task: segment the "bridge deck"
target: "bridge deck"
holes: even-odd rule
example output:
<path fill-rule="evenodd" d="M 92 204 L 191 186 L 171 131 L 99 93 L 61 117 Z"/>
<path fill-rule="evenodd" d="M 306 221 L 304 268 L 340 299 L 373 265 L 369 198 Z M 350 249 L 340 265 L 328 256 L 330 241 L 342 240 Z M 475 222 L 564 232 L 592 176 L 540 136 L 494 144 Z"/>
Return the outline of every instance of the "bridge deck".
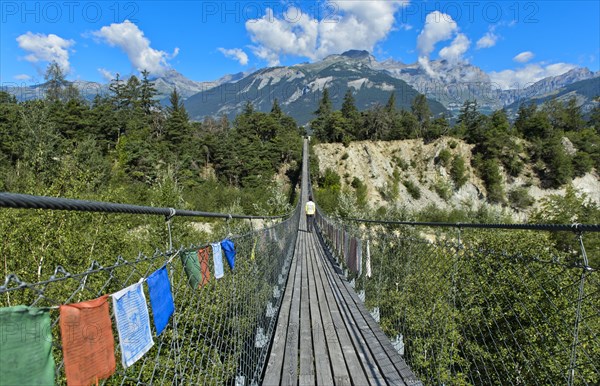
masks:
<path fill-rule="evenodd" d="M 311 233 L 306 232 L 305 216 L 301 216 L 300 230 L 278 318 L 278 322 L 263 382 L 264 385 L 387 385 L 417 385 L 421 384 L 392 345 L 343 276 L 338 273 L 335 266 L 327 256 L 315 230 Z M 306 186 L 303 182 L 302 202 L 306 201 Z M 303 176 L 306 176 L 306 159 Z"/>

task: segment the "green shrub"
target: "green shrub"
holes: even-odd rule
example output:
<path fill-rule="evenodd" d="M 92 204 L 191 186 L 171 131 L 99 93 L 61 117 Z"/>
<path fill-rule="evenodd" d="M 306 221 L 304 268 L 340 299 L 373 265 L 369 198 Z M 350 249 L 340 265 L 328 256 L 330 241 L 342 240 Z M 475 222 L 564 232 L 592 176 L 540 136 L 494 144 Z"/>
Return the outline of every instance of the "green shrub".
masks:
<path fill-rule="evenodd" d="M 409 164 L 402 158 L 398 156 L 394 156 L 392 159 L 397 166 L 402 170 L 405 171 L 409 168 Z"/>
<path fill-rule="evenodd" d="M 357 204 L 361 207 L 365 207 L 367 203 L 367 186 L 359 178 L 355 177 L 352 182 L 351 186 L 355 189 L 355 193 L 357 201 Z"/>
<path fill-rule="evenodd" d="M 535 200 L 528 192 L 528 189 L 524 187 L 518 187 L 509 191 L 508 197 L 512 207 L 518 209 L 525 209 L 529 207 L 534 204 Z"/>
<path fill-rule="evenodd" d="M 460 189 L 468 180 L 468 177 L 466 169 L 465 162 L 462 156 L 456 155 L 453 159 L 451 164 L 450 175 L 455 185 L 456 189 Z"/>
<path fill-rule="evenodd" d="M 436 160 L 436 163 L 440 163 L 443 167 L 447 167 L 449 164 L 452 157 L 451 152 L 447 149 L 443 148 L 440 152 Z"/>
<path fill-rule="evenodd" d="M 487 200 L 493 203 L 502 203 L 505 201 L 502 183 L 502 178 L 497 159 L 484 159 L 479 166 L 479 172 L 485 184 L 487 192 Z"/>
<path fill-rule="evenodd" d="M 573 158 L 573 167 L 575 176 L 579 177 L 584 175 L 592 170 L 594 166 L 594 162 L 592 158 L 587 152 L 577 151 Z"/>
<path fill-rule="evenodd" d="M 403 183 L 411 197 L 417 200 L 421 198 L 421 192 L 420 188 L 411 180 L 407 179 L 403 181 Z"/>
<path fill-rule="evenodd" d="M 435 192 L 443 199 L 447 201 L 448 200 L 449 200 L 452 195 L 452 187 L 450 183 L 444 179 L 440 178 L 438 178 L 435 183 L 433 187 Z"/>
<path fill-rule="evenodd" d="M 513 157 L 509 160 L 503 163 L 507 171 L 511 176 L 516 177 L 520 174 L 524 167 L 524 163 L 517 157 Z"/>
<path fill-rule="evenodd" d="M 339 190 L 341 187 L 341 179 L 339 175 L 332 169 L 331 168 L 327 168 L 324 172 L 324 173 L 320 181 L 320 185 L 324 188 L 331 188 Z"/>

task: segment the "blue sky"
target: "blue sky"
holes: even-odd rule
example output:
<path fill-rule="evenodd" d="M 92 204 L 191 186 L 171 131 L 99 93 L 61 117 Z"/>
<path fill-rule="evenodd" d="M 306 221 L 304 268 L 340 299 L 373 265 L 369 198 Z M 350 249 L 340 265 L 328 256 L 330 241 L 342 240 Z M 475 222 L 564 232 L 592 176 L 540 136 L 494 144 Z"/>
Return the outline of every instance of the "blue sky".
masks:
<path fill-rule="evenodd" d="M 406 63 L 421 62 L 424 66 L 431 60 L 442 58 L 453 61 L 466 61 L 483 69 L 502 87 L 530 82 L 580 66 L 596 71 L 600 70 L 600 1 L 393 1 L 389 0 L 299 1 L 48 1 L 26 2 L 1 0 L 0 5 L 0 81 L 3 86 L 39 83 L 49 60 L 56 60 L 68 73 L 69 78 L 104 82 L 116 73 L 127 76 L 145 67 L 157 75 L 171 68 L 196 81 L 214 80 L 226 74 L 261 68 L 270 65 L 285 65 L 319 60 L 328 55 L 352 48 L 369 50 L 380 60 L 392 59 Z"/>

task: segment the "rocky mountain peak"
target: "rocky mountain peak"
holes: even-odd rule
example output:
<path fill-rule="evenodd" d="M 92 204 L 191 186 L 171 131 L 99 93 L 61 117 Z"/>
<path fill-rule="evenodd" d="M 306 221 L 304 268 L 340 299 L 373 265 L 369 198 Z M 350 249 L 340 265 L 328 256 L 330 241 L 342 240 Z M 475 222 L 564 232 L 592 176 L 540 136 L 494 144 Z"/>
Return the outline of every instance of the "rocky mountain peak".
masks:
<path fill-rule="evenodd" d="M 368 51 L 364 50 L 349 50 L 344 52 L 340 55 L 342 56 L 354 59 L 368 59 L 372 56 L 371 55 Z"/>

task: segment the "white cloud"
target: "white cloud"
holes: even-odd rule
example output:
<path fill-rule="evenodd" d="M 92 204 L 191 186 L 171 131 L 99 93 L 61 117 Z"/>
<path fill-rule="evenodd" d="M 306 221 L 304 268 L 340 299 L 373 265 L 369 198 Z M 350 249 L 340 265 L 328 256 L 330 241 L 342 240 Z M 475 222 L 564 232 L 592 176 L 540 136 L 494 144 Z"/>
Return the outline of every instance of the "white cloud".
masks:
<path fill-rule="evenodd" d="M 516 55 L 513 59 L 513 61 L 520 63 L 524 63 L 529 62 L 532 58 L 533 60 L 534 54 L 530 51 L 526 51 Z"/>
<path fill-rule="evenodd" d="M 222 48 L 218 48 L 218 49 L 225 57 L 236 60 L 242 65 L 244 66 L 248 64 L 248 57 L 247 55 L 242 49 L 238 48 L 228 49 Z"/>
<path fill-rule="evenodd" d="M 173 54 L 169 54 L 163 51 L 154 49 L 150 45 L 150 41 L 138 27 L 137 25 L 127 20 L 122 23 L 114 23 L 109 26 L 104 26 L 99 30 L 93 32 L 93 35 L 102 39 L 111 46 L 116 46 L 122 49 L 127 55 L 132 65 L 139 71 L 147 70 L 154 75 L 162 75 L 169 67 L 167 60 L 171 59 L 179 53 L 179 49 L 175 48 Z"/>
<path fill-rule="evenodd" d="M 430 66 L 428 57 L 424 56 L 420 56 L 418 59 L 418 61 L 421 66 L 426 72 L 429 75 L 433 77 L 437 77 L 437 75 L 434 70 Z"/>
<path fill-rule="evenodd" d="M 247 20 L 246 27 L 254 44 L 252 48 L 254 54 L 258 57 L 269 62 L 269 65 L 278 65 L 280 56 L 285 55 L 303 56 L 313 60 L 320 59 L 328 55 L 340 53 L 352 49 L 360 49 L 372 52 L 376 44 L 387 37 L 394 27 L 395 13 L 408 1 L 397 1 L 375 0 L 371 1 L 342 1 L 335 4 L 338 8 L 335 16 L 322 20 L 313 19 L 309 14 L 291 7 L 287 10 L 287 15 L 300 15 L 292 20 L 276 17 L 271 9 L 267 9 L 263 18 Z"/>
<path fill-rule="evenodd" d="M 14 76 L 14 79 L 24 81 L 28 81 L 32 79 L 33 78 L 29 75 L 25 74 L 19 74 Z"/>
<path fill-rule="evenodd" d="M 501 89 L 523 89 L 532 84 L 544 78 L 561 75 L 577 67 L 576 65 L 565 63 L 558 63 L 547 65 L 542 64 L 544 63 L 533 63 L 525 66 L 525 67 L 515 70 L 506 70 L 498 72 L 490 72 L 489 75 L 492 82 Z"/>
<path fill-rule="evenodd" d="M 116 74 L 115 74 L 108 70 L 103 68 L 98 68 L 98 71 L 103 77 L 106 81 L 111 81 L 116 78 Z"/>
<path fill-rule="evenodd" d="M 258 58 L 262 59 L 267 62 L 269 66 L 277 66 L 280 64 L 279 57 L 278 53 L 273 51 L 273 50 L 263 46 L 252 46 L 252 51 Z"/>
<path fill-rule="evenodd" d="M 450 39 L 458 28 L 457 24 L 450 15 L 445 14 L 435 10 L 427 15 L 424 27 L 417 39 L 417 48 L 419 52 L 419 56 L 428 57 L 434 49 L 438 42 Z"/>
<path fill-rule="evenodd" d="M 477 41 L 476 46 L 477 49 L 488 48 L 495 46 L 499 37 L 494 32 L 490 31 L 489 30 L 486 34 Z"/>
<path fill-rule="evenodd" d="M 69 48 L 75 44 L 75 40 L 70 40 L 64 39 L 54 34 L 44 35 L 46 34 L 35 34 L 29 31 L 17 37 L 17 41 L 20 48 L 31 53 L 24 58 L 28 61 L 35 63 L 41 61 L 45 61 L 50 62 L 55 61 L 67 74 L 70 70 L 69 55 Z"/>
<path fill-rule="evenodd" d="M 445 47 L 440 50 L 439 55 L 442 59 L 446 59 L 450 62 L 457 62 L 463 59 L 462 57 L 469 47 L 471 42 L 465 34 L 459 33 L 452 42 L 449 46 Z"/>

